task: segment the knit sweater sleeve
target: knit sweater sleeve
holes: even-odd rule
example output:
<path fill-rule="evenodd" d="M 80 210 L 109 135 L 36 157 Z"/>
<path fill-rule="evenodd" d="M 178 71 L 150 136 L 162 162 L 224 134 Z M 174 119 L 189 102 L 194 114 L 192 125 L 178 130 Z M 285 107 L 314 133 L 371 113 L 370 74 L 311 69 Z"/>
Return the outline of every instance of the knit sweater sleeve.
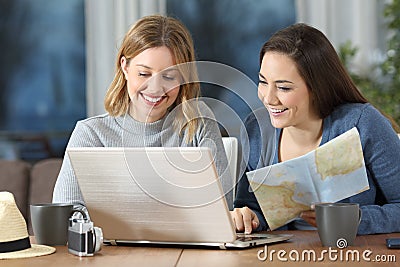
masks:
<path fill-rule="evenodd" d="M 84 209 L 84 201 L 76 178 L 69 159 L 69 158 L 66 152 L 64 156 L 62 165 L 54 188 L 53 195 L 53 203 L 73 203 L 76 208 Z M 84 121 L 78 121 L 72 133 L 69 141 L 67 147 L 96 147 L 103 146 L 96 134 Z"/>
<path fill-rule="evenodd" d="M 360 194 L 359 202 L 368 201 L 376 204 L 361 205 L 362 213 L 362 218 L 358 232 L 360 234 L 370 234 L 381 233 L 400 232 L 400 226 L 399 222 L 400 214 L 400 141 L 397 135 L 392 128 L 390 122 L 385 118 L 372 106 L 368 105 L 363 111 L 357 124 L 362 142 L 364 157 L 368 175 L 371 183 L 375 185 L 370 187 L 376 190 L 376 195 L 382 194 L 383 198 L 378 204 L 376 197 L 372 200 L 364 200 Z"/>
<path fill-rule="evenodd" d="M 245 121 L 245 129 L 242 128 L 240 142 L 240 160 L 241 158 L 240 171 L 241 177 L 237 185 L 237 192 L 234 204 L 234 208 L 248 207 L 256 214 L 259 220 L 260 224 L 256 231 L 268 230 L 268 225 L 257 200 L 254 193 L 251 188 L 246 175 L 246 172 L 271 165 L 275 151 L 275 130 L 270 122 L 269 115 L 265 108 L 262 108 L 255 111 L 248 116 Z"/>

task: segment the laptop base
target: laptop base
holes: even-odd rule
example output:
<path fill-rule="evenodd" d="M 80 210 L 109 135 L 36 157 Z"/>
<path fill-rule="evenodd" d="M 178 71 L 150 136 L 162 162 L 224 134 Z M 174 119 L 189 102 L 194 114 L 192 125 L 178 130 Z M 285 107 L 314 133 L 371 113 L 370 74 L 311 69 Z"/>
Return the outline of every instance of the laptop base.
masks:
<path fill-rule="evenodd" d="M 272 243 L 283 242 L 288 240 L 294 235 L 288 234 L 264 234 L 258 233 L 246 235 L 247 234 L 237 233 L 238 238 L 234 242 L 220 243 L 212 243 L 214 242 L 207 243 L 185 242 L 171 242 L 149 241 L 144 241 L 112 240 L 104 240 L 104 245 L 123 246 L 133 246 L 158 247 L 172 247 L 185 248 L 189 248 L 218 249 L 238 249 L 249 248 L 263 245 Z"/>

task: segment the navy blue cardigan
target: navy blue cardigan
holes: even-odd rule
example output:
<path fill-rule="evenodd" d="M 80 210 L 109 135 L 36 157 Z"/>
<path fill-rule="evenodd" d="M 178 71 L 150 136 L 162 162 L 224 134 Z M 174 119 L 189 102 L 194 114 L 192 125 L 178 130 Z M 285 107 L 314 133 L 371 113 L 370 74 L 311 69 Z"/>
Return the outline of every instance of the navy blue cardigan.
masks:
<path fill-rule="evenodd" d="M 334 112 L 324 119 L 321 145 L 354 127 L 358 129 L 360 136 L 369 183 L 370 189 L 340 202 L 360 203 L 362 211 L 362 218 L 357 234 L 367 234 L 400 232 L 400 139 L 394 131 L 389 121 L 377 110 L 370 104 L 353 103 L 340 106 Z M 276 145 L 279 141 L 281 130 L 272 127 L 267 110 L 263 108 L 257 110 L 249 115 L 245 122 L 246 129 L 241 132 L 241 151 L 242 157 L 241 170 L 242 176 L 237 185 L 237 193 L 234 206 L 239 207 L 247 206 L 256 213 L 261 223 L 256 231 L 267 230 L 268 226 L 256 198 L 249 188 L 249 184 L 245 172 L 270 165 L 278 162 Z M 292 224 L 290 223 L 279 229 L 291 229 Z"/>

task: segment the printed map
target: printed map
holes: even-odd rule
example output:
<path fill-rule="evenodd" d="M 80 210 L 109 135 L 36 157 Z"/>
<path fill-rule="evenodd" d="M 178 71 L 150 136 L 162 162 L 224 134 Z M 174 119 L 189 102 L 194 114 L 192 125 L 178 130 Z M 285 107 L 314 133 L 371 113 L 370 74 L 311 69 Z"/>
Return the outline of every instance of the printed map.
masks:
<path fill-rule="evenodd" d="M 255 170 L 247 173 L 248 180 L 271 230 L 274 230 L 299 217 L 302 211 L 310 210 L 311 204 L 321 202 L 336 202 L 369 189 L 369 187 L 359 134 L 356 128 L 352 129 L 335 138 L 311 152 L 301 157 Z"/>

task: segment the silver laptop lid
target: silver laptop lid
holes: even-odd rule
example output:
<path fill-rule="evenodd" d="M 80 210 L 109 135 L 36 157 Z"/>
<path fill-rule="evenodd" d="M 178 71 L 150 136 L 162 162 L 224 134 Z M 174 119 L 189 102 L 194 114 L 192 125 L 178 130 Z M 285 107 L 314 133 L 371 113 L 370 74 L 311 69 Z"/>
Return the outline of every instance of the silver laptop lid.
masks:
<path fill-rule="evenodd" d="M 92 148 L 68 148 L 67 152 L 69 156 L 92 221 L 103 230 L 105 240 L 172 242 L 183 243 L 187 242 L 196 243 L 217 243 L 232 242 L 236 237 L 235 232 L 215 167 L 210 148 L 188 147 L 170 147 L 162 148 L 158 147 L 142 148 Z"/>

